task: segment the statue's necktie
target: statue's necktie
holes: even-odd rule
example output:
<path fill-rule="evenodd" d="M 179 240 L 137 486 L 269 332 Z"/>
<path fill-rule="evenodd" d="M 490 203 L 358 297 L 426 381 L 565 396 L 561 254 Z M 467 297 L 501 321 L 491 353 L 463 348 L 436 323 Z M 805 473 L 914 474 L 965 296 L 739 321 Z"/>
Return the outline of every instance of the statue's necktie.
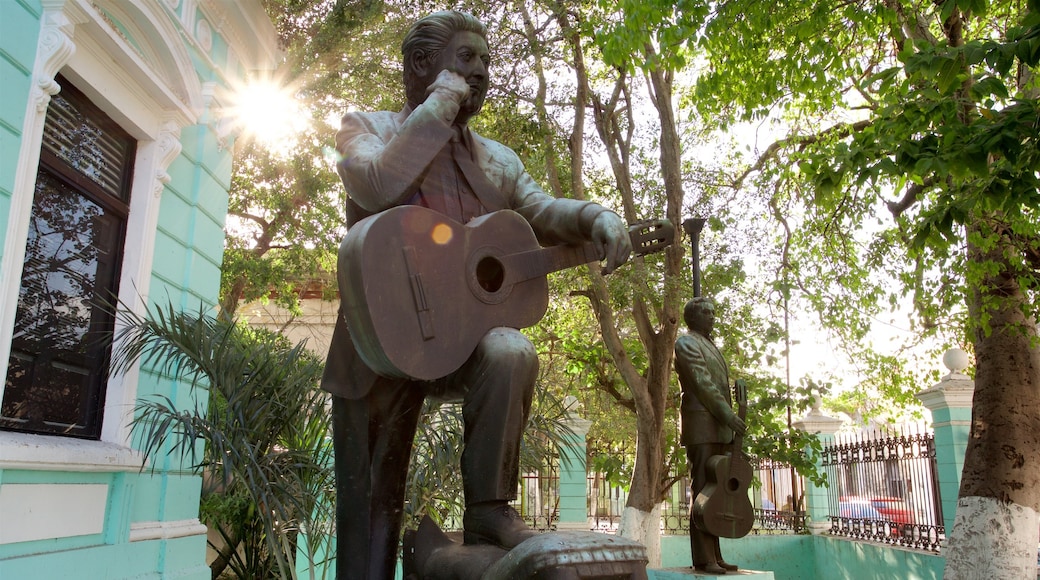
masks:
<path fill-rule="evenodd" d="M 504 196 L 490 181 L 476 162 L 458 128 L 450 140 L 441 150 L 432 162 L 420 188 L 418 195 L 412 203 L 433 209 L 463 224 L 475 217 L 507 207 Z"/>

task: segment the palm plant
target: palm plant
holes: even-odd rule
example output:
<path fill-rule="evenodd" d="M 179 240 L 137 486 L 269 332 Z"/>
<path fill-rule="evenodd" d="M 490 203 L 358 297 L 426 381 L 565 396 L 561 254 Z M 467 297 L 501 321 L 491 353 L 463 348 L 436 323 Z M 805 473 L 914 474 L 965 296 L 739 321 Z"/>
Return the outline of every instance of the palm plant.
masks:
<path fill-rule="evenodd" d="M 227 570 L 239 578 L 296 577 L 296 545 L 300 531 L 331 521 L 333 480 L 328 437 L 327 395 L 317 387 L 323 365 L 300 344 L 292 347 L 284 337 L 206 315 L 178 312 L 171 306 L 149 310 L 143 317 L 121 309 L 124 324 L 115 341 L 112 371 L 120 373 L 139 361 L 144 372 L 191 386 L 192 402 L 181 407 L 163 394 L 143 398 L 136 404 L 132 428 L 137 444 L 148 459 L 164 454 L 179 455 L 193 471 L 204 475 L 201 517 L 224 541 L 209 543 L 219 555 L 211 565 L 214 579 Z M 306 534 L 309 554 L 326 552 L 315 544 L 328 540 L 328 534 Z"/>

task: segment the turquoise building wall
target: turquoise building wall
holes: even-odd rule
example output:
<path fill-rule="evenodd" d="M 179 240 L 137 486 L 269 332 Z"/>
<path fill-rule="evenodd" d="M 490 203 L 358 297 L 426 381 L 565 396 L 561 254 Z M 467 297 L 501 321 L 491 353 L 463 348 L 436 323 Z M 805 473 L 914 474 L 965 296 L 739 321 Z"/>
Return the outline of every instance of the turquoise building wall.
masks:
<path fill-rule="evenodd" d="M 120 300 L 129 299 L 128 309 L 171 303 L 186 309 L 212 308 L 217 302 L 234 144 L 226 96 L 249 70 L 273 70 L 278 57 L 275 33 L 258 0 L 44 0 L 3 0 L 0 4 L 0 254 L 2 260 L 4 301 L 17 294 L 26 225 L 24 184 L 34 182 L 43 114 L 51 96 L 45 82 L 59 72 L 139 140 Z M 159 457 L 144 470 L 128 428 L 133 400 L 152 395 L 165 395 L 181 406 L 205 404 L 206 394 L 143 370 L 118 378 L 119 392 L 110 388 L 100 442 L 0 431 L 0 578 L 7 580 L 63 578 L 91 579 L 210 578 L 206 557 L 206 528 L 197 520 L 202 482 L 179 457 Z M 5 377 L 13 317 L 8 310 L 0 319 L 0 356 Z M 126 261 L 140 263 L 139 275 L 127 279 Z M 147 209 L 135 217 L 135 203 Z"/>
<path fill-rule="evenodd" d="M 0 92 L 0 225 L 8 222 L 26 107 L 28 102 L 33 67 L 39 38 L 41 9 L 38 0 L 15 0 L 4 3 L 0 8 L 2 15 L 0 19 L 0 80 L 4 89 Z M 0 257 L 4 252 L 4 238 L 0 238 Z"/>

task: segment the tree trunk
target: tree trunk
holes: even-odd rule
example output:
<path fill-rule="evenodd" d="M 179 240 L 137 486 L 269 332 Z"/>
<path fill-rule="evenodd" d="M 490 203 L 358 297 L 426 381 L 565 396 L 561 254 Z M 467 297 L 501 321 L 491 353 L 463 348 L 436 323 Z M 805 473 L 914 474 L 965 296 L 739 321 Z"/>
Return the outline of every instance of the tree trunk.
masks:
<path fill-rule="evenodd" d="M 988 225 L 978 220 L 968 228 L 969 261 L 973 266 L 992 265 L 975 285 L 969 297 L 969 310 L 974 325 L 974 345 L 977 364 L 971 429 L 965 457 L 956 517 L 949 539 L 945 578 L 1034 578 L 1036 574 L 1040 488 L 1036 483 L 1040 477 L 1040 359 L 1036 321 L 1025 314 L 1028 298 L 1021 287 L 1010 256 L 1015 251 L 1005 236 L 991 234 Z M 992 244 L 978 243 L 979 238 L 992 240 Z"/>
<path fill-rule="evenodd" d="M 678 244 L 666 252 L 663 296 L 648 299 L 646 282 L 651 278 L 639 259 L 629 267 L 636 270 L 632 292 L 631 314 L 647 354 L 648 364 L 645 373 L 635 366 L 620 337 L 606 282 L 596 267 L 590 267 L 590 289 L 581 293 L 589 297 L 599 324 L 603 341 L 631 394 L 637 417 L 637 439 L 635 465 L 629 494 L 619 534 L 648 546 L 652 567 L 660 564 L 660 506 L 663 496 L 662 482 L 666 480 L 663 446 L 664 417 L 669 394 L 672 351 L 678 328 L 680 301 L 678 279 L 681 275 L 684 252 Z M 629 76 L 620 70 L 612 93 L 605 100 L 591 90 L 585 65 L 580 22 L 574 22 L 575 16 L 565 2 L 552 2 L 552 11 L 570 53 L 575 74 L 576 90 L 573 99 L 575 114 L 569 140 L 571 195 L 584 200 L 584 121 L 589 101 L 598 134 L 603 143 L 621 200 L 623 217 L 630 222 L 638 219 L 631 169 L 631 144 L 635 125 L 631 109 Z M 654 71 L 647 83 L 661 122 L 661 175 L 665 191 L 665 217 L 678 225 L 683 199 L 680 150 L 672 100 L 672 79 L 669 73 Z M 539 90 L 536 105 L 540 118 L 545 122 L 542 69 L 536 66 Z M 535 30 L 527 10 L 522 7 L 527 35 L 532 36 Z M 532 49 L 538 61 L 543 57 L 537 43 L 532 39 Z M 661 305 L 655 312 L 652 305 L 659 300 Z M 559 180 L 549 180 L 555 187 Z M 559 197 L 563 191 L 553 191 Z"/>
<path fill-rule="evenodd" d="M 648 558 L 648 568 L 661 568 L 661 539 L 660 534 L 661 504 L 657 503 L 651 511 L 643 511 L 627 505 L 623 512 L 617 532 L 619 536 L 631 539 L 640 538 L 640 542 L 645 546 Z"/>
<path fill-rule="evenodd" d="M 636 529 L 618 531 L 624 536 L 641 542 L 648 547 L 659 546 L 655 555 L 659 558 L 660 529 L 659 524 L 660 505 L 667 488 L 662 482 L 669 481 L 665 472 L 663 446 L 664 419 L 669 392 L 674 342 L 678 331 L 679 284 L 666 284 L 660 313 L 660 332 L 653 332 L 644 300 L 637 300 L 633 308 L 633 314 L 647 350 L 648 362 L 645 381 L 628 381 L 636 404 L 638 423 L 637 453 L 627 507 L 645 514 L 657 514 L 656 522 L 637 527 L 642 536 L 633 535 Z M 672 79 L 670 73 L 655 68 L 648 73 L 648 89 L 659 118 L 661 130 L 660 153 L 661 174 L 664 185 L 666 201 L 666 217 L 675 225 L 681 222 L 680 213 L 684 196 L 681 178 L 681 154 L 672 98 Z M 675 281 L 680 277 L 683 257 L 682 246 L 678 244 L 668 250 L 665 266 L 665 280 Z M 651 560 L 651 566 L 660 564 L 659 560 Z M 647 46 L 646 51 L 652 54 L 654 48 Z"/>

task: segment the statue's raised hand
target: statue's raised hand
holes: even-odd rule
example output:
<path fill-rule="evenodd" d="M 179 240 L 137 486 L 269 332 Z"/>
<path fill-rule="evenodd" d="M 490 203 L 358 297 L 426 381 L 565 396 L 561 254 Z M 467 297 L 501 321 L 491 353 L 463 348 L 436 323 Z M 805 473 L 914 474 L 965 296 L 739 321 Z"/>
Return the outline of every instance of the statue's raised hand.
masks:
<path fill-rule="evenodd" d="M 627 261 L 632 251 L 632 245 L 627 226 L 620 216 L 610 211 L 604 211 L 596 217 L 592 227 L 591 240 L 595 245 L 596 249 L 603 257 L 604 262 L 603 273 L 608 274 Z"/>
<path fill-rule="evenodd" d="M 427 89 L 427 97 L 435 93 L 441 94 L 455 103 L 460 103 L 469 96 L 471 88 L 464 77 L 456 72 L 444 69 L 438 75 L 434 81 Z"/>

